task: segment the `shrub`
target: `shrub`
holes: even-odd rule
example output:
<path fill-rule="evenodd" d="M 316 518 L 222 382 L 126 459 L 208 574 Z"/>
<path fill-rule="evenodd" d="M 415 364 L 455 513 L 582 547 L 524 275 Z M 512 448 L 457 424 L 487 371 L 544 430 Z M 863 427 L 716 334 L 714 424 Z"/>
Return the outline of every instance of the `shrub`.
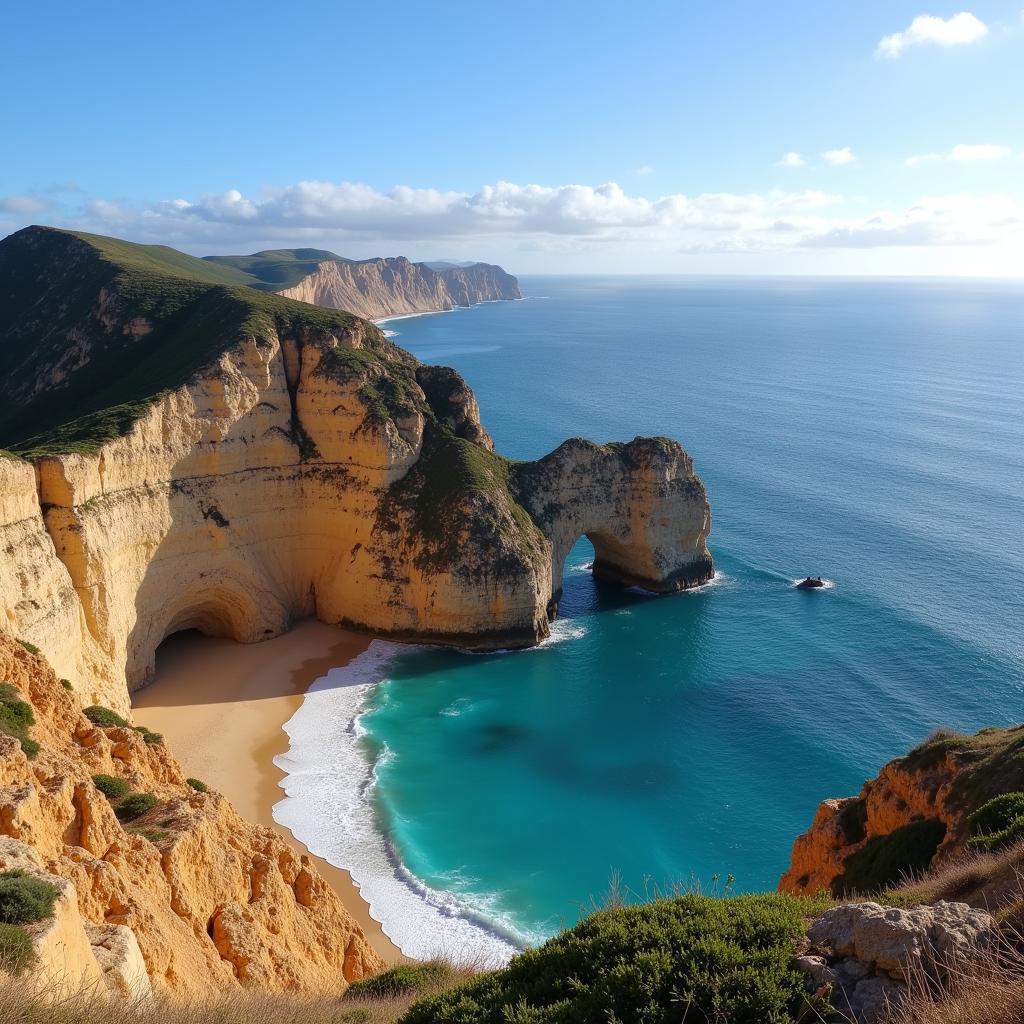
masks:
<path fill-rule="evenodd" d="M 209 792 L 209 788 L 207 784 L 198 779 L 190 777 L 186 779 L 187 784 L 193 789 L 198 792 L 203 793 Z"/>
<path fill-rule="evenodd" d="M 93 724 L 103 728 L 112 727 L 128 727 L 129 723 L 121 716 L 112 710 L 102 706 L 94 705 L 87 708 L 83 712 L 86 716 Z"/>
<path fill-rule="evenodd" d="M 38 921 L 50 916 L 59 891 L 55 886 L 44 880 L 28 874 L 19 869 L 0 872 L 0 923 L 9 924 L 24 924 Z"/>
<path fill-rule="evenodd" d="M 65 678 L 62 678 L 58 680 L 63 688 L 69 691 L 73 690 L 73 686 L 69 679 Z"/>
<path fill-rule="evenodd" d="M 795 936 L 802 930 L 800 903 L 786 895 L 764 894 L 716 900 L 706 896 L 688 895 L 635 907 L 624 907 L 595 913 L 572 929 L 514 958 L 508 967 L 416 1003 L 403 1018 L 403 1024 L 485 1024 L 502 1021 L 536 1024 L 588 1024 L 598 1021 L 675 1024 L 684 1019 L 692 1022 L 728 1021 L 732 1024 L 780 1024 L 790 1021 L 802 997 L 802 976 L 790 966 Z"/>
<path fill-rule="evenodd" d="M 34 655 L 39 655 L 40 651 L 39 647 L 30 642 L 20 638 L 18 638 L 18 642 L 25 650 Z"/>
<path fill-rule="evenodd" d="M 9 924 L 0 924 L 0 969 L 17 978 L 34 960 L 33 942 L 29 934 L 21 926 Z"/>
<path fill-rule="evenodd" d="M 969 842 L 970 849 L 997 851 L 1012 845 L 1024 837 L 1024 793 L 1015 792 L 1001 795 L 988 801 L 971 814 L 967 820 L 972 836 Z"/>
<path fill-rule="evenodd" d="M 347 991 L 347 996 L 366 998 L 391 998 L 408 994 L 422 994 L 427 993 L 441 986 L 451 978 L 453 972 L 450 966 L 442 962 L 399 964 L 372 977 L 353 982 Z"/>
<path fill-rule="evenodd" d="M 121 800 L 116 809 L 116 813 L 119 819 L 125 822 L 134 820 L 146 813 L 159 804 L 158 798 L 152 794 L 146 793 L 132 793 Z"/>
<path fill-rule="evenodd" d="M 92 777 L 93 782 L 98 790 L 111 800 L 118 800 L 130 793 L 130 786 L 126 780 L 106 774 L 99 774 Z"/>
<path fill-rule="evenodd" d="M 147 744 L 163 744 L 163 735 L 150 730 L 144 726 L 133 726 L 134 731 L 140 733 Z"/>
<path fill-rule="evenodd" d="M 929 865 L 946 832 L 946 826 L 938 819 L 923 819 L 911 823 L 886 835 L 872 838 L 858 851 L 845 858 L 843 874 L 834 880 L 832 886 L 834 895 L 840 897 L 852 893 L 871 893 L 897 883 L 906 876 L 924 871 Z"/>
<path fill-rule="evenodd" d="M 9 683 L 1 683 L 0 688 L 0 732 L 18 739 L 22 749 L 28 758 L 34 758 L 40 749 L 39 744 L 28 736 L 28 728 L 36 723 L 31 705 L 22 699 L 18 690 Z"/>

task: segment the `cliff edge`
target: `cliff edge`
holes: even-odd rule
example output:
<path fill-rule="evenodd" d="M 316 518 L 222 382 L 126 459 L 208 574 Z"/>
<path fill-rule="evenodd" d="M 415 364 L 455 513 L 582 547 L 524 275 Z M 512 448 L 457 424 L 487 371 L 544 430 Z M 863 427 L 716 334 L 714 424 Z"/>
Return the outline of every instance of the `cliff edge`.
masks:
<path fill-rule="evenodd" d="M 0 443 L 17 454 L 0 458 L 0 536 L 6 569 L 0 578 L 0 625 L 38 646 L 88 700 L 126 711 L 128 691 L 151 678 L 156 648 L 171 632 L 192 628 L 250 643 L 278 634 L 307 615 L 393 637 L 485 649 L 528 646 L 546 637 L 558 604 L 563 557 L 584 533 L 594 544 L 596 576 L 662 593 L 702 584 L 714 573 L 706 542 L 711 522 L 706 493 L 679 443 L 662 437 L 606 446 L 573 439 L 537 463 L 515 463 L 495 453 L 471 390 L 454 370 L 421 365 L 367 322 L 349 313 L 319 308 L 234 283 L 237 271 L 167 249 L 33 227 L 0 242 Z"/>

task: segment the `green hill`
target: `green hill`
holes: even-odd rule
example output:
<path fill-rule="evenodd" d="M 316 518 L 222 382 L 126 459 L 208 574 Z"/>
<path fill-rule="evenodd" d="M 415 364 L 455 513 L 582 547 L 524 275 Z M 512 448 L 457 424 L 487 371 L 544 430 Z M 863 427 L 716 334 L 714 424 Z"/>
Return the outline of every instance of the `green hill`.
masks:
<path fill-rule="evenodd" d="M 308 248 L 267 250 L 244 256 L 209 256 L 204 261 L 227 271 L 241 273 L 252 287 L 266 291 L 277 291 L 294 286 L 317 270 L 320 263 L 330 261 L 345 263 L 358 262 L 345 259 L 330 251 Z"/>
<path fill-rule="evenodd" d="M 35 226 L 20 231 L 0 241 L 0 446 L 20 454 L 95 450 L 103 442 L 124 433 L 153 400 L 182 383 L 242 337 L 267 335 L 295 327 L 340 331 L 349 327 L 358 319 L 343 311 L 319 308 L 254 289 L 252 277 L 238 267 L 192 257 L 167 247 L 140 245 L 106 237 Z"/>

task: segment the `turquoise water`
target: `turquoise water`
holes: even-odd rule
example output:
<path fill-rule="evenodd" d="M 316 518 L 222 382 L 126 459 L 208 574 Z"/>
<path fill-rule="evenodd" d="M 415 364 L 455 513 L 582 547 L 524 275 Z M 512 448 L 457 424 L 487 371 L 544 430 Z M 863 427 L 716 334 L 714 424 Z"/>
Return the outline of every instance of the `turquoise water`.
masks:
<path fill-rule="evenodd" d="M 820 799 L 854 792 L 884 762 L 941 725 L 967 729 L 1024 719 L 1024 343 L 1024 288 L 1002 284 L 958 283 L 526 278 L 526 300 L 391 322 L 399 343 L 424 360 L 456 366 L 474 388 L 499 450 L 518 459 L 539 457 L 573 432 L 603 441 L 659 432 L 682 440 L 707 486 L 714 517 L 711 545 L 720 578 L 698 592 L 659 599 L 598 587 L 585 568 L 591 554 L 584 539 L 570 555 L 556 641 L 529 652 L 482 656 L 414 647 L 391 657 L 385 681 L 368 696 L 360 749 L 376 763 L 372 806 L 400 861 L 431 889 L 446 891 L 521 942 L 549 934 L 607 891 L 613 874 L 633 893 L 731 874 L 739 891 L 775 887 L 794 837 L 808 826 Z M 791 581 L 812 572 L 836 584 L 825 593 L 796 592 Z"/>

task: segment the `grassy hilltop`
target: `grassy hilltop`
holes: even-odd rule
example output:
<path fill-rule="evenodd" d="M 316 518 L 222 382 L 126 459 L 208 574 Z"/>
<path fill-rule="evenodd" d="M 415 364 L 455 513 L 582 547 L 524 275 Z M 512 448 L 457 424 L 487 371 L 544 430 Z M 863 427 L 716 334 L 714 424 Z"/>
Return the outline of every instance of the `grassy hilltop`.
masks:
<path fill-rule="evenodd" d="M 20 454 L 94 450 L 105 441 L 124 433 L 156 397 L 178 386 L 238 340 L 292 327 L 338 332 L 352 327 L 358 318 L 346 312 L 315 307 L 255 289 L 256 279 L 236 268 L 192 257 L 165 246 L 141 245 L 102 236 L 31 226 L 0 241 L 0 446 Z M 383 351 L 397 351 L 382 335 L 367 327 Z"/>

